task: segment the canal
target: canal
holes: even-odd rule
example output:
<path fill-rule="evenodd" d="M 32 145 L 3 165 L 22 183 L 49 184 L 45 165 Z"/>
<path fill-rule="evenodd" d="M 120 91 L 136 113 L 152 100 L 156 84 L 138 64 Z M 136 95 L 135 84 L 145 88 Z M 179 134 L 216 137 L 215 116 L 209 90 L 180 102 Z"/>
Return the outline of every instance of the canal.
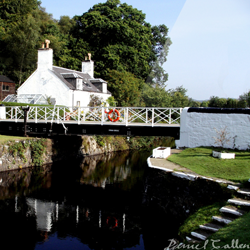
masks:
<path fill-rule="evenodd" d="M 158 181 L 163 171 L 148 169 L 146 162 L 147 157 L 151 155 L 151 149 L 131 152 L 127 151 L 76 159 L 72 159 L 40 168 L 5 172 L 0 174 L 0 234 L 2 246 L 9 246 L 5 249 L 47 250 L 54 249 L 67 250 L 65 249 L 86 250 L 91 249 L 100 250 L 121 249 L 152 250 L 163 249 L 169 245 L 169 239 L 178 238 L 178 228 L 188 216 L 191 211 L 195 211 L 197 207 L 204 205 L 206 201 L 202 202 L 196 197 L 187 198 L 189 191 L 184 183 L 183 188 L 174 179 L 170 179 L 165 192 L 159 185 Z M 156 184 L 156 193 L 152 192 Z M 156 195 L 162 192 L 162 198 Z M 160 204 L 163 199 L 164 205 Z M 195 205 L 196 200 L 199 204 Z"/>

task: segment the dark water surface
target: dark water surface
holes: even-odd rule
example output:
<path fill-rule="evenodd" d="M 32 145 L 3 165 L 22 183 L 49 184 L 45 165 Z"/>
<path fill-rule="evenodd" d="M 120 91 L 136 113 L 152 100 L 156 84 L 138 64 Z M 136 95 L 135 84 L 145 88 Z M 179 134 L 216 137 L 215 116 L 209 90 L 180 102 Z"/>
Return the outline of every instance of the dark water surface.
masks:
<path fill-rule="evenodd" d="M 169 245 L 169 239 L 178 238 L 178 229 L 185 219 L 200 207 L 213 203 L 225 196 L 219 184 L 208 183 L 204 180 L 192 182 L 178 178 L 159 170 L 147 168 L 146 158 L 151 155 L 152 149 L 147 151 L 121 152 L 112 154 L 87 157 L 83 159 L 72 159 L 40 168 L 5 172 L 0 174 L 0 234 L 1 250 L 23 249 L 28 250 L 56 249 L 67 250 L 93 249 L 98 250 L 126 249 L 147 250 L 162 250 Z"/>
<path fill-rule="evenodd" d="M 120 249 L 152 249 L 151 247 L 147 248 L 145 235 L 155 234 L 155 229 L 144 225 L 146 220 L 142 207 L 143 191 L 143 179 L 147 168 L 146 161 L 152 150 L 132 152 L 126 151 L 113 154 L 88 157 L 84 159 L 72 159 L 38 169 L 25 169 L 18 171 L 12 171 L 0 174 L 0 236 L 2 249 L 34 249 L 38 250 L 45 249 Z"/>

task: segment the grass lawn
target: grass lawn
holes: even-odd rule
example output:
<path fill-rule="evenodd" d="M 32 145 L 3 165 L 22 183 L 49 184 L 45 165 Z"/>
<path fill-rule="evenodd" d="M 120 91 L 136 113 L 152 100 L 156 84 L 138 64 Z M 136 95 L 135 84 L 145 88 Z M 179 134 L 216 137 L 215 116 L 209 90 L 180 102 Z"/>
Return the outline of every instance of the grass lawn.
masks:
<path fill-rule="evenodd" d="M 188 148 L 177 154 L 174 154 L 169 157 L 168 160 L 182 166 L 187 168 L 197 173 L 198 174 L 210 177 L 220 178 L 232 181 L 244 183 L 250 179 L 250 151 L 237 151 L 229 150 L 235 153 L 235 159 L 220 159 L 212 157 L 213 148 L 203 147 L 198 148 Z"/>
<path fill-rule="evenodd" d="M 0 135 L 0 144 L 4 144 L 2 143 L 12 140 L 12 141 L 15 140 L 23 140 L 30 139 L 30 136 L 29 138 L 25 137 L 17 136 L 12 136 Z"/>

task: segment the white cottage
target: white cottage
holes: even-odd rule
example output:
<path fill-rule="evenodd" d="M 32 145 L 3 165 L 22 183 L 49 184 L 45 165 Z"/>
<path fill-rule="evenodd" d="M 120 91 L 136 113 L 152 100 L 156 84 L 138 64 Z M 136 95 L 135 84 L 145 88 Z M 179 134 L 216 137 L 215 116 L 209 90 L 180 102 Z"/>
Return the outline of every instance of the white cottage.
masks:
<path fill-rule="evenodd" d="M 94 78 L 94 63 L 91 59 L 91 55 L 82 62 L 82 72 L 55 66 L 53 66 L 53 49 L 49 48 L 49 42 L 47 39 L 46 48 L 42 48 L 38 50 L 38 55 L 37 70 L 17 89 L 17 98 L 26 95 L 41 95 L 53 98 L 57 105 L 64 105 L 69 107 L 76 106 L 86 107 L 89 103 L 90 99 L 90 95 L 97 95 L 105 100 L 112 95 L 107 89 L 107 82 L 99 78 Z"/>

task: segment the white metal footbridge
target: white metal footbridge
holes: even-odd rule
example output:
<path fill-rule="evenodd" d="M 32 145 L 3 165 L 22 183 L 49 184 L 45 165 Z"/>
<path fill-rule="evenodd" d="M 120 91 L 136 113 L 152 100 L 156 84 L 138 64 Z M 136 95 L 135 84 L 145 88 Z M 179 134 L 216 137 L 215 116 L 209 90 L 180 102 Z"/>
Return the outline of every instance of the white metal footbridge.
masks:
<path fill-rule="evenodd" d="M 30 133 L 48 133 L 50 125 L 54 133 L 62 133 L 62 128 L 64 134 L 124 134 L 128 135 L 141 134 L 146 127 L 148 132 L 143 132 L 144 135 L 153 135 L 157 134 L 157 128 L 167 129 L 174 128 L 179 130 L 180 124 L 180 116 L 183 108 L 140 107 L 73 107 L 51 106 L 30 106 L 27 110 L 27 107 L 15 106 L 2 106 L 1 109 L 0 124 L 1 122 L 0 132 L 2 132 L 3 125 L 8 123 L 8 130 L 14 132 L 23 130 L 21 126 L 24 122 L 25 113 L 24 111 L 25 107 L 27 111 L 27 116 L 26 120 Z M 92 130 L 94 126 L 96 130 Z M 154 129 L 155 133 L 151 133 Z M 106 127 L 104 129 L 100 127 Z"/>

